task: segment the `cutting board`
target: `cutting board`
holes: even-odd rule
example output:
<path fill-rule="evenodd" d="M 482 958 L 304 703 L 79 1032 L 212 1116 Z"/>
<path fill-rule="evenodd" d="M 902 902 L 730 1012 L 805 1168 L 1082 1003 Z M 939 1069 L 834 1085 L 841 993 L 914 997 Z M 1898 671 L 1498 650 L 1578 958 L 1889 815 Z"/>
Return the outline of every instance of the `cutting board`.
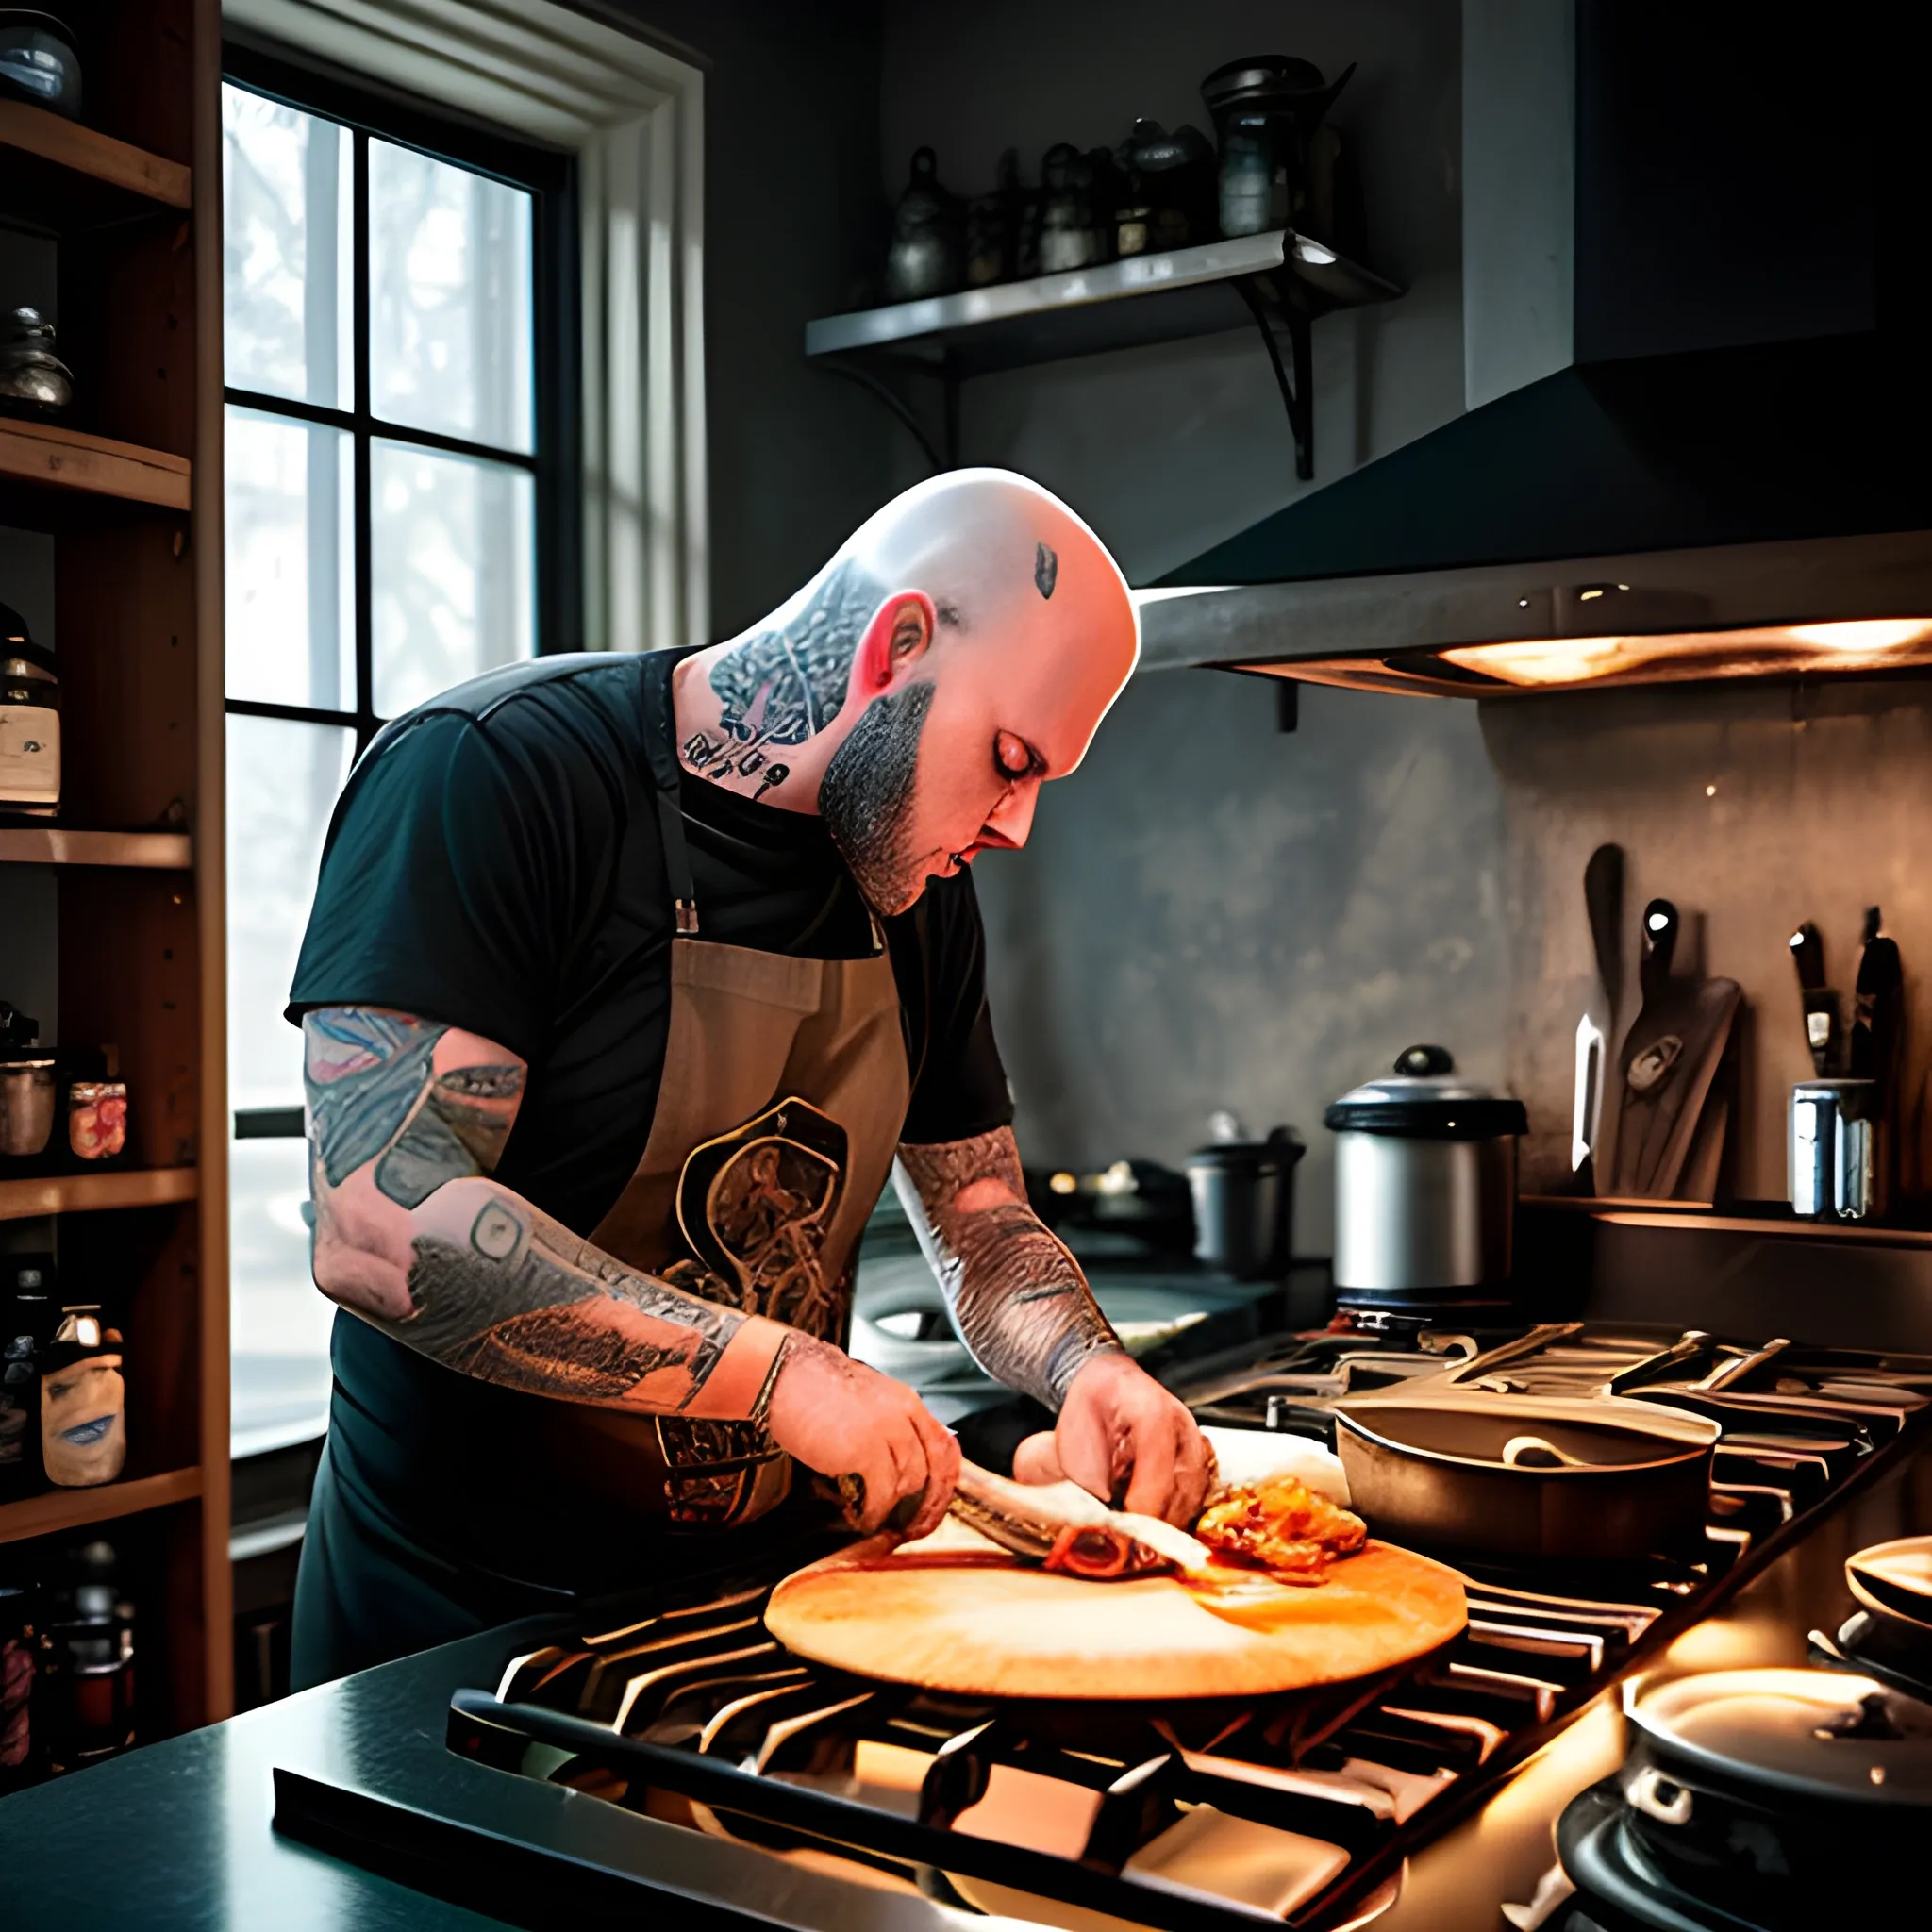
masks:
<path fill-rule="evenodd" d="M 1051 1574 L 1006 1555 L 962 1526 L 950 1523 L 916 1546 L 873 1538 L 795 1573 L 775 1587 L 764 1617 L 771 1635 L 802 1657 L 858 1674 L 972 1696 L 1155 1701 L 1208 1696 L 1253 1696 L 1347 1680 L 1386 1671 L 1433 1651 L 1465 1627 L 1466 1608 L 1460 1575 L 1440 1564 L 1373 1540 L 1356 1556 L 1337 1561 L 1318 1588 L 1285 1585 L 1256 1572 L 1230 1569 L 1211 1591 L 1197 1591 L 1172 1575 L 1100 1583 Z"/>

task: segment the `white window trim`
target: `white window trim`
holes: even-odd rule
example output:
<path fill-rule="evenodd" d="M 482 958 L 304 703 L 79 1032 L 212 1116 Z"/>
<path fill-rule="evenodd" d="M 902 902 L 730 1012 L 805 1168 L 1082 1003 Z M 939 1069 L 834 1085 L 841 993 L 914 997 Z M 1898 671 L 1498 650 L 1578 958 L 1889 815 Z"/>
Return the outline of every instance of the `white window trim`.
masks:
<path fill-rule="evenodd" d="M 577 156 L 583 260 L 585 648 L 632 652 L 705 641 L 709 621 L 702 275 L 703 80 L 701 71 L 641 40 L 549 0 L 223 0 L 224 20 L 517 133 L 571 148 Z"/>

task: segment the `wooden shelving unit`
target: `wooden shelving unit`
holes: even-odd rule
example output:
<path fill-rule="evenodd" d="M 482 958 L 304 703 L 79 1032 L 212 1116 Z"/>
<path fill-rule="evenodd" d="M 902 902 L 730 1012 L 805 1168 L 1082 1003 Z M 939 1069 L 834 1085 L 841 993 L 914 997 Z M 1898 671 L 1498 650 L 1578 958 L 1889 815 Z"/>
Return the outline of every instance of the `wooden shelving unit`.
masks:
<path fill-rule="evenodd" d="M 30 1177 L 0 1178 L 0 1222 L 103 1210 L 177 1206 L 194 1201 L 199 1193 L 200 1171 L 192 1167 L 129 1169 Z"/>
<path fill-rule="evenodd" d="M 184 458 L 55 425 L 0 417 L 0 476 L 58 490 L 71 490 L 186 512 L 191 508 L 192 464 Z"/>
<path fill-rule="evenodd" d="M 113 831 L 78 828 L 53 824 L 0 826 L 0 863 L 57 864 L 180 871 L 192 869 L 192 841 L 186 833 Z"/>
<path fill-rule="evenodd" d="M 71 0 L 60 11 L 88 48 L 84 125 L 0 102 L 0 219 L 52 240 L 61 356 L 75 375 L 73 410 L 55 424 L 0 417 L 0 520 L 51 542 L 53 636 L 62 687 L 62 805 L 55 821 L 0 826 L 0 921 L 18 865 L 53 869 L 58 1044 L 114 1047 L 130 1092 L 128 1166 L 115 1171 L 0 1177 L 0 1213 L 12 1246 L 54 1251 L 63 1293 L 101 1304 L 126 1331 L 128 1465 L 125 1479 L 96 1490 L 50 1491 L 0 1507 L 0 1576 L 49 1574 L 74 1542 L 107 1535 L 139 1614 L 139 1733 L 144 1741 L 225 1716 L 231 1707 L 224 824 L 220 23 L 218 0 Z"/>
<path fill-rule="evenodd" d="M 67 1532 L 198 1499 L 202 1492 L 202 1472 L 195 1466 L 89 1489 L 51 1491 L 17 1503 L 0 1506 L 0 1544 Z"/>
<path fill-rule="evenodd" d="M 142 204 L 186 212 L 192 207 L 192 168 L 42 108 L 17 101 L 0 100 L 0 162 L 20 184 L 9 195 L 30 218 L 37 206 L 50 225 L 118 218 L 140 211 Z"/>

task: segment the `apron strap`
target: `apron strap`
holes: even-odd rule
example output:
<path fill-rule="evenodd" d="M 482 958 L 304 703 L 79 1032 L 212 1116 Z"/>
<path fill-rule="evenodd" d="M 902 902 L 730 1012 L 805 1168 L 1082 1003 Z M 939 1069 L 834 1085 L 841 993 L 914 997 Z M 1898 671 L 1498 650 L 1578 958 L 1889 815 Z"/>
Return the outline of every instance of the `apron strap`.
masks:
<path fill-rule="evenodd" d="M 675 742 L 675 712 L 671 691 L 671 674 L 686 652 L 659 651 L 645 654 L 642 668 L 642 704 L 645 749 L 654 784 L 661 841 L 674 901 L 676 937 L 695 937 L 700 930 L 693 877 L 680 804 L 680 779 Z"/>

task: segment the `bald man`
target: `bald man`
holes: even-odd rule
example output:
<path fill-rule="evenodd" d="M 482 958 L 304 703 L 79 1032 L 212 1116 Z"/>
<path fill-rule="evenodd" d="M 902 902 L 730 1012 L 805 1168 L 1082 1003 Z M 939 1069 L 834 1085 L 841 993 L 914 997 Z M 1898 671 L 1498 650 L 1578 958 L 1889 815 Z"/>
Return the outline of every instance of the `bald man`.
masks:
<path fill-rule="evenodd" d="M 304 1030 L 316 1283 L 336 1304 L 332 1418 L 298 1576 L 293 1673 L 298 1687 L 506 1620 L 774 1551 L 795 1528 L 812 1472 L 835 1486 L 855 1528 L 935 1526 L 958 1474 L 958 1445 L 913 1392 L 843 1354 L 858 1235 L 887 1180 L 894 1177 L 968 1346 L 988 1371 L 1058 1413 L 1022 1464 L 1180 1521 L 1200 1506 L 1209 1457 L 1186 1410 L 1124 1356 L 1074 1259 L 1029 1209 L 983 989 L 983 938 L 969 869 L 980 852 L 1024 843 L 1041 783 L 1074 771 L 1137 659 L 1138 625 L 1123 577 L 1103 545 L 1065 505 L 1018 475 L 954 471 L 888 504 L 794 598 L 738 638 L 691 652 L 554 658 L 489 674 L 390 724 L 358 764 L 334 817 L 288 1011 Z"/>

